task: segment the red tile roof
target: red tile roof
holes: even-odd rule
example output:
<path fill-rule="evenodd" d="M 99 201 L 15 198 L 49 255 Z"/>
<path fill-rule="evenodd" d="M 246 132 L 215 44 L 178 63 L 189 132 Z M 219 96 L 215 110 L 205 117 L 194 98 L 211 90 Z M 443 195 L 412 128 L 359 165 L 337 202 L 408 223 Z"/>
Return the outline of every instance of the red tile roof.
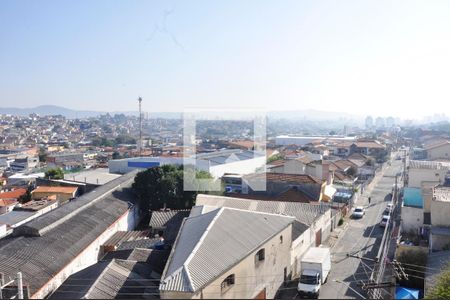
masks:
<path fill-rule="evenodd" d="M 287 182 L 297 184 L 305 183 L 308 184 L 322 184 L 322 181 L 315 177 L 309 175 L 301 174 L 295 174 L 275 173 L 265 173 L 266 177 L 266 181 L 276 181 Z M 264 174 L 256 173 L 258 174 L 252 174 L 244 176 L 245 177 L 251 177 L 255 178 L 264 176 Z"/>
<path fill-rule="evenodd" d="M 17 199 L 26 193 L 27 190 L 23 188 L 20 188 L 13 191 L 0 193 L 0 199 Z"/>
<path fill-rule="evenodd" d="M 17 200 L 13 199 L 0 199 L 0 207 L 12 206 L 17 204 Z"/>
<path fill-rule="evenodd" d="M 65 193 L 72 194 L 76 192 L 77 191 L 77 187 L 68 187 L 50 186 L 39 186 L 31 193 Z"/>

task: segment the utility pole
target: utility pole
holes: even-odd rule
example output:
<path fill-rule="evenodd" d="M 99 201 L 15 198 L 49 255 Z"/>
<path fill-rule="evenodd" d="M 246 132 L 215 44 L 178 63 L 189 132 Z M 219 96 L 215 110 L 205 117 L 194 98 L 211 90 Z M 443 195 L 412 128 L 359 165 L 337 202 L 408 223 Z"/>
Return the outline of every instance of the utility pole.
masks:
<path fill-rule="evenodd" d="M 24 299 L 23 294 L 23 288 L 22 273 L 20 272 L 18 272 L 17 275 L 18 294 L 18 299 Z"/>
<path fill-rule="evenodd" d="M 138 149 L 140 158 L 142 155 L 142 115 L 141 106 L 142 98 L 140 97 L 138 98 L 139 106 L 139 142 Z"/>

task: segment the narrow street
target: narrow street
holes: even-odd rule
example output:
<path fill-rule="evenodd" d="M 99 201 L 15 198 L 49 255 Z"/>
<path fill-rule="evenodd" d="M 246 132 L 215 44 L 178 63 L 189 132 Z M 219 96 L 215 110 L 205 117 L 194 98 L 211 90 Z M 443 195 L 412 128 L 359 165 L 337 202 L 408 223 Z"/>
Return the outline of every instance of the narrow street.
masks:
<path fill-rule="evenodd" d="M 374 186 L 371 191 L 367 191 L 359 199 L 356 205 L 366 207 L 366 215 L 361 219 L 357 220 L 349 219 L 348 227 L 334 246 L 331 251 L 332 255 L 332 268 L 327 282 L 321 289 L 320 294 L 320 298 L 360 298 L 366 297 L 366 293 L 357 285 L 361 280 L 366 281 L 370 278 L 370 274 L 373 267 L 374 263 L 369 260 L 364 260 L 347 256 L 347 254 L 352 254 L 371 259 L 376 257 L 378 251 L 384 228 L 379 226 L 382 214 L 388 203 L 391 199 L 391 192 L 395 179 L 395 175 L 402 170 L 402 164 L 401 160 L 392 160 L 392 166 L 386 166 L 382 172 L 374 180 Z M 368 197 L 371 196 L 371 205 L 368 204 Z"/>

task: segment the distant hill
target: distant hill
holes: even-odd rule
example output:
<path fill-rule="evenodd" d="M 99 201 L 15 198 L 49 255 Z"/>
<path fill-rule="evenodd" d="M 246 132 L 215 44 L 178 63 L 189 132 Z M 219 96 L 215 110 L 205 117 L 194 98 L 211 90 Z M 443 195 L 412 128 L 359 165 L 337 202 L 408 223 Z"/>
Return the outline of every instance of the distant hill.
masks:
<path fill-rule="evenodd" d="M 0 114 L 5 114 L 27 116 L 33 113 L 41 115 L 62 115 L 69 119 L 94 117 L 108 113 L 104 111 L 75 110 L 53 105 L 43 105 L 32 108 L 15 108 L 11 107 L 7 108 L 0 108 Z M 301 110 L 297 111 L 270 111 L 266 113 L 270 119 L 306 120 L 314 120 L 318 121 L 333 120 L 362 120 L 362 117 L 347 113 L 310 110 Z M 182 117 L 183 112 L 149 112 L 148 114 L 150 118 L 159 118 L 174 119 Z M 206 114 L 213 119 L 220 119 L 235 116 L 235 113 L 230 113 L 229 117 L 226 112 L 221 112 L 220 117 L 214 115 L 215 113 Z M 110 115 L 118 114 L 133 115 L 138 116 L 138 111 L 111 111 Z M 249 118 L 252 114 L 251 112 L 244 112 L 242 116 L 248 115 Z"/>
<path fill-rule="evenodd" d="M 7 114 L 23 116 L 27 116 L 33 113 L 41 115 L 62 115 L 68 118 L 72 119 L 77 118 L 81 118 L 94 117 L 105 113 L 106 112 L 94 111 L 88 111 L 74 110 L 62 107 L 50 105 L 44 105 L 31 108 L 0 108 L 0 114 Z"/>

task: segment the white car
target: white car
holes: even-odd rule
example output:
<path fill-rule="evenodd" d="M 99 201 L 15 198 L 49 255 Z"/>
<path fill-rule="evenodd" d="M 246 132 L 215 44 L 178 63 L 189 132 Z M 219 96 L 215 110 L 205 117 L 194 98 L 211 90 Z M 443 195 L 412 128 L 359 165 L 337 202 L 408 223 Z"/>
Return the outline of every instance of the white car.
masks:
<path fill-rule="evenodd" d="M 382 219 L 380 223 L 381 228 L 382 227 L 386 227 L 387 223 L 389 222 L 390 216 L 388 215 L 383 215 Z"/>
<path fill-rule="evenodd" d="M 388 203 L 386 209 L 387 210 L 392 211 L 393 209 L 393 203 Z"/>
<path fill-rule="evenodd" d="M 355 218 L 362 218 L 364 216 L 365 212 L 364 208 L 361 206 L 359 206 L 355 208 L 352 215 L 354 219 Z"/>

